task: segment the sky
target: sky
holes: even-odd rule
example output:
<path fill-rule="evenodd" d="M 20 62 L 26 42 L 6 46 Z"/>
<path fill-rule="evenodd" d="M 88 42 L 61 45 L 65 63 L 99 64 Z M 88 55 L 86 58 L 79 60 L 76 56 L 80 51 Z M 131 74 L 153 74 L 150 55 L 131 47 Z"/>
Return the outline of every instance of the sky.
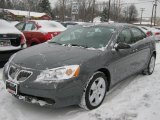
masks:
<path fill-rule="evenodd" d="M 130 5 L 130 3 L 134 3 L 135 3 L 136 6 L 139 14 L 139 18 L 141 14 L 141 10 L 140 12 L 141 8 L 145 8 L 145 11 L 143 13 L 143 17 L 151 17 L 152 11 L 153 2 L 150 2 L 155 0 L 120 0 L 124 3 L 129 3 L 128 5 Z M 160 3 L 158 3 L 157 12 L 157 16 L 160 17 L 160 11 L 159 13 L 160 9 Z M 54 6 L 54 3 L 58 0 L 50 0 L 52 6 Z M 96 2 L 101 1 L 109 1 L 107 0 L 96 0 Z M 114 0 L 110 0 L 112 1 Z M 137 4 L 138 3 L 140 4 Z"/>
<path fill-rule="evenodd" d="M 151 17 L 152 12 L 153 2 L 149 2 L 151 1 L 155 1 L 153 0 L 123 0 L 124 4 L 125 2 L 130 3 L 135 3 L 136 6 L 140 17 L 141 13 L 140 9 L 142 8 L 145 8 L 145 10 L 143 14 L 144 17 Z M 158 3 L 157 12 L 157 16 L 160 17 L 160 11 L 159 13 L 160 9 L 160 3 Z M 139 3 L 141 4 L 136 4 Z"/>

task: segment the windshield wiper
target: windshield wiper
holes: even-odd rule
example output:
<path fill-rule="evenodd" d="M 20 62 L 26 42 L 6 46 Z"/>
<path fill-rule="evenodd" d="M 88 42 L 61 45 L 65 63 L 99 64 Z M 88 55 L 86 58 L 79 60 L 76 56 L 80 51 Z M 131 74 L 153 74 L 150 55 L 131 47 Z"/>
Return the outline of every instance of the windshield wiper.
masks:
<path fill-rule="evenodd" d="M 67 46 L 75 46 L 79 47 L 88 48 L 88 46 L 86 45 L 72 44 L 67 44 Z"/>
<path fill-rule="evenodd" d="M 51 42 L 51 41 L 48 43 L 53 43 L 58 45 L 71 46 L 75 46 L 79 47 L 88 48 L 88 46 L 87 45 L 83 45 L 73 44 L 63 44 L 56 42 Z"/>
<path fill-rule="evenodd" d="M 61 43 L 55 42 L 51 42 L 51 41 L 48 43 L 53 43 L 59 45 L 63 45 Z"/>

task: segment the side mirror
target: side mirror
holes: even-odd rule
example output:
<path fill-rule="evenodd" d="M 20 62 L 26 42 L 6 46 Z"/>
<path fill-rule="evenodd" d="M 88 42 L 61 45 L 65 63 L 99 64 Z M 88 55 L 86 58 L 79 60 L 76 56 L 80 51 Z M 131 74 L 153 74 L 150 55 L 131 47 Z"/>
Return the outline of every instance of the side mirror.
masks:
<path fill-rule="evenodd" d="M 114 48 L 117 50 L 122 49 L 128 49 L 132 47 L 129 45 L 130 44 L 119 42 L 121 43 L 116 44 Z"/>

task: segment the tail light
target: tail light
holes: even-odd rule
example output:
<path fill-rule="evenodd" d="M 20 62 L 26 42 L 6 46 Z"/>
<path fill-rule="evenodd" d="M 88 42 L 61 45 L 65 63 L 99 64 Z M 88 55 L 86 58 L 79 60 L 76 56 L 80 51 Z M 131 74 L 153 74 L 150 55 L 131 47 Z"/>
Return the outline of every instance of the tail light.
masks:
<path fill-rule="evenodd" d="M 152 35 L 150 31 L 149 31 L 146 33 L 147 37 L 148 37 Z"/>
<path fill-rule="evenodd" d="M 22 34 L 21 37 L 20 43 L 21 45 L 25 44 L 26 40 L 25 42 L 25 38 Z"/>
<path fill-rule="evenodd" d="M 53 38 L 54 37 L 60 34 L 62 32 L 55 32 L 51 34 L 53 34 Z"/>
<path fill-rule="evenodd" d="M 54 32 L 50 33 L 46 33 L 45 36 L 45 40 L 49 40 L 56 36 L 60 34 L 60 32 Z"/>
<path fill-rule="evenodd" d="M 160 32 L 156 32 L 155 35 L 160 35 Z"/>
<path fill-rule="evenodd" d="M 46 33 L 45 36 L 45 40 L 49 40 L 53 38 L 53 35 L 50 33 Z"/>

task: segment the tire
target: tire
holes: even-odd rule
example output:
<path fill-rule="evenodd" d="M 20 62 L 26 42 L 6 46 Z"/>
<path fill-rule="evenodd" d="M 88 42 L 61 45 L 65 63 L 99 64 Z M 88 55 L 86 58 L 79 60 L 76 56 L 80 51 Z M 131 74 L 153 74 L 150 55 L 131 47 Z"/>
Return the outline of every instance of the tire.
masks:
<path fill-rule="evenodd" d="M 142 73 L 145 75 L 151 75 L 154 71 L 155 66 L 155 62 L 156 58 L 154 54 L 153 54 L 150 59 L 149 63 L 147 67 L 147 69 L 145 69 Z"/>
<path fill-rule="evenodd" d="M 34 42 L 33 43 L 32 42 L 30 46 L 34 46 L 38 44 Z"/>
<path fill-rule="evenodd" d="M 108 89 L 108 85 L 107 78 L 104 73 L 100 72 L 96 72 L 90 79 L 88 82 L 88 83 L 85 89 L 84 88 L 84 92 L 82 96 L 81 101 L 79 105 L 82 109 L 83 108 L 87 110 L 90 110 L 98 108 L 102 103 L 105 97 L 106 93 L 106 92 Z"/>

